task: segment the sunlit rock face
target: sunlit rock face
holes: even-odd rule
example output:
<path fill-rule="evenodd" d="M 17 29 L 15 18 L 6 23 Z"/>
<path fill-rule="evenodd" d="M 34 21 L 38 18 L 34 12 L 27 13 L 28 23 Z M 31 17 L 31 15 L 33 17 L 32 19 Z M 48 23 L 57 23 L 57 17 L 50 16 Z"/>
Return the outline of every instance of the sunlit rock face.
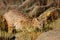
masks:
<path fill-rule="evenodd" d="M 52 30 L 41 34 L 41 35 L 38 36 L 36 40 L 60 40 L 60 27 L 57 28 Z"/>

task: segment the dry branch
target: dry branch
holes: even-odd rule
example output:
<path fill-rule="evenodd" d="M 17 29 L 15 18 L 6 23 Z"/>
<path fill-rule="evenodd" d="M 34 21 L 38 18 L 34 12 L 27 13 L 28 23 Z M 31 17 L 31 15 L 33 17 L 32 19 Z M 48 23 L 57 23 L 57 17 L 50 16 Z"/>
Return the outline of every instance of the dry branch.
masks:
<path fill-rule="evenodd" d="M 38 14 L 40 7 L 41 6 L 35 6 L 33 10 L 32 10 L 27 14 L 31 17 L 35 17 L 34 16 L 38 15 Z"/>
<path fill-rule="evenodd" d="M 31 17 L 37 17 L 47 9 L 54 6 L 52 1 L 51 3 L 44 6 L 36 5 L 35 6 L 33 9 L 34 10 L 32 10 L 27 14 Z"/>
<path fill-rule="evenodd" d="M 26 1 L 22 3 L 19 7 L 22 8 L 28 7 L 32 5 L 35 1 L 36 0 L 26 0 Z"/>

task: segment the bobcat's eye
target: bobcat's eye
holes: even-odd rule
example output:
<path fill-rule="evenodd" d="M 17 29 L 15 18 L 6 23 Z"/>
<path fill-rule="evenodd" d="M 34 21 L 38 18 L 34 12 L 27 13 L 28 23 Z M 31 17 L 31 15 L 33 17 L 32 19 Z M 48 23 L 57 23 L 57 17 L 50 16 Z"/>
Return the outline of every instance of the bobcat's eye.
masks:
<path fill-rule="evenodd" d="M 16 29 L 13 29 L 12 31 L 13 33 L 17 33 Z"/>

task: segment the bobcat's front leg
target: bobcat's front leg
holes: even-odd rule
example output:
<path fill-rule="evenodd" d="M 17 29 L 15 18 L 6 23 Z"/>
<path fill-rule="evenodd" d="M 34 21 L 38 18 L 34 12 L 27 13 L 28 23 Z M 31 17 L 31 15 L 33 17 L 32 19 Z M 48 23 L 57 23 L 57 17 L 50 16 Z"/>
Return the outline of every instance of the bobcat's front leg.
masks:
<path fill-rule="evenodd" d="M 12 26 L 8 26 L 8 33 L 10 37 L 12 34 L 13 29 Z"/>

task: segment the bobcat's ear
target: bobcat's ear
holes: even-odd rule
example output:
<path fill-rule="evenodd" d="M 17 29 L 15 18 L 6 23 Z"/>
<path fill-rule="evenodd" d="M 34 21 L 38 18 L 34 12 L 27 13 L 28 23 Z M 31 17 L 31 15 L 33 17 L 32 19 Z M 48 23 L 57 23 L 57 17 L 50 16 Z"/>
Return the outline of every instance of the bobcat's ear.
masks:
<path fill-rule="evenodd" d="M 3 17 L 2 21 L 5 21 L 5 18 Z"/>
<path fill-rule="evenodd" d="M 38 22 L 37 18 L 33 18 L 33 20 L 34 22 Z"/>
<path fill-rule="evenodd" d="M 33 18 L 32 22 L 34 27 L 35 26 L 37 26 L 35 27 L 40 26 L 40 22 L 36 19 L 38 18 Z"/>

